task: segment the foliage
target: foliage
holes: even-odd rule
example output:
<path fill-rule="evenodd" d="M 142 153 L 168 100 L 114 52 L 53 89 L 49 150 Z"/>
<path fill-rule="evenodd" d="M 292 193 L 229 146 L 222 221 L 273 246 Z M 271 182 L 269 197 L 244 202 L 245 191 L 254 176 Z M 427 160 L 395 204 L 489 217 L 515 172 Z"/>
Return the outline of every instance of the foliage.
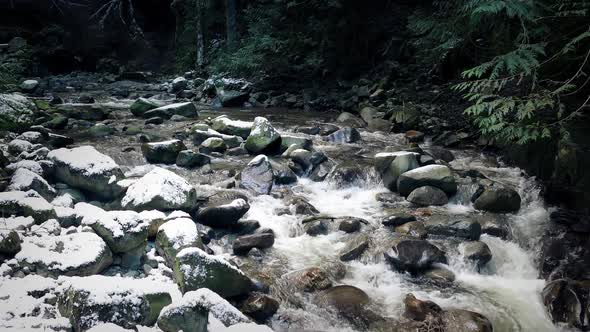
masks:
<path fill-rule="evenodd" d="M 590 48 L 590 0 L 540 0 L 452 0 L 448 1 L 435 1 L 430 11 L 423 9 L 416 11 L 409 27 L 418 37 L 416 41 L 426 59 L 448 59 L 455 56 L 472 59 L 474 67 L 465 69 L 461 76 L 464 80 L 453 88 L 463 93 L 471 104 L 464 112 L 472 116 L 481 133 L 499 141 L 525 143 L 547 137 L 554 133 L 563 132 L 561 126 L 581 113 L 590 100 L 588 85 L 590 79 L 588 75 Z"/>
<path fill-rule="evenodd" d="M 28 72 L 31 66 L 32 58 L 31 50 L 28 46 L 24 46 L 23 48 L 2 56 L 0 56 L 0 92 L 7 92 L 16 90 L 18 84 Z"/>

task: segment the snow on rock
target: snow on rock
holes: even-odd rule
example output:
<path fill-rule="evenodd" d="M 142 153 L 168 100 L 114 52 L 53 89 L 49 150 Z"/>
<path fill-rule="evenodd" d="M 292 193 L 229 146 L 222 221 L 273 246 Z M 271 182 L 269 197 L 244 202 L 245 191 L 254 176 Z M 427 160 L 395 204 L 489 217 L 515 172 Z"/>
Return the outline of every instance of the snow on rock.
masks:
<path fill-rule="evenodd" d="M 27 169 L 41 176 L 43 175 L 43 169 L 40 163 L 36 161 L 30 160 L 23 160 L 13 163 L 12 163 L 6 166 L 6 170 L 12 173 L 16 171 L 17 169 L 22 168 Z"/>
<path fill-rule="evenodd" d="M 86 332 L 128 332 L 133 331 L 135 330 L 126 329 L 112 323 L 100 323 L 87 330 Z"/>
<path fill-rule="evenodd" d="M 144 222 L 148 224 L 148 238 L 154 238 L 157 234 L 159 227 L 166 222 L 166 214 L 160 211 L 156 210 L 147 210 L 140 212 L 140 216 L 144 221 Z"/>
<path fill-rule="evenodd" d="M 13 155 L 18 155 L 24 152 L 29 152 L 35 149 L 35 145 L 27 141 L 19 139 L 15 139 L 11 141 L 10 141 L 8 145 L 8 151 Z"/>
<path fill-rule="evenodd" d="M 31 232 L 33 235 L 40 236 L 44 236 L 53 235 L 57 236 L 61 234 L 61 226 L 59 222 L 55 219 L 50 219 L 40 225 L 33 225 L 31 228 Z"/>
<path fill-rule="evenodd" d="M 192 219 L 186 218 L 178 218 L 168 221 L 162 225 L 161 225 L 157 233 L 156 242 L 156 247 L 159 254 L 165 258 L 170 266 L 173 266 L 176 255 L 183 249 L 191 247 L 197 247 L 202 249 L 203 245 L 196 225 Z"/>
<path fill-rule="evenodd" d="M 0 121 L 6 129 L 14 129 L 30 127 L 36 119 L 36 106 L 24 96 L 19 94 L 13 93 L 15 94 L 0 94 Z"/>
<path fill-rule="evenodd" d="M 17 136 L 17 139 L 19 139 L 27 141 L 31 143 L 36 144 L 43 143 L 44 137 L 42 133 L 35 131 L 26 131 Z"/>
<path fill-rule="evenodd" d="M 76 204 L 74 209 L 81 220 L 81 224 L 89 226 L 106 242 L 113 252 L 118 253 L 123 253 L 131 251 L 146 244 L 148 232 L 148 224 L 146 224 L 139 213 L 132 211 L 106 211 L 93 205 L 84 202 Z"/>
<path fill-rule="evenodd" d="M 71 149 L 64 148 L 53 150 L 48 154 L 48 159 L 55 163 L 55 175 L 56 179 L 69 185 L 89 192 L 103 199 L 111 199 L 117 197 L 125 190 L 116 183 L 124 178 L 122 171 L 112 158 L 101 153 L 91 146 L 83 146 Z"/>
<path fill-rule="evenodd" d="M 32 216 L 36 223 L 41 223 L 49 219 L 55 218 L 56 214 L 53 206 L 38 194 L 36 191 L 31 190 L 26 192 L 20 191 L 16 191 L 0 192 L 0 208 L 5 215 L 26 216 L 24 217 Z"/>
<path fill-rule="evenodd" d="M 4 256 L 8 256 L 10 257 L 18 253 L 21 249 L 21 242 L 19 234 L 14 230 L 6 231 L 8 230 L 0 230 L 0 262 L 4 261 Z"/>
<path fill-rule="evenodd" d="M 56 278 L 61 275 L 72 276 L 76 275 L 83 276 L 91 275 L 99 273 L 112 263 L 112 256 L 111 252 L 106 244 L 100 237 L 93 233 L 85 232 L 61 236 L 27 237 L 23 241 L 21 250 L 15 257 L 21 267 L 28 267 L 39 275 L 54 277 Z"/>
<path fill-rule="evenodd" d="M 247 293 L 252 290 L 253 284 L 251 280 L 241 271 L 222 258 L 213 255 L 209 255 L 199 248 L 194 247 L 181 250 L 176 256 L 174 267 L 175 278 L 181 289 L 184 293 L 202 288 L 207 288 L 215 292 L 224 298 L 236 296 Z"/>
<path fill-rule="evenodd" d="M 148 210 L 152 209 L 161 210 L 173 210 L 177 209 L 186 210 L 190 210 L 194 208 L 196 204 L 196 191 L 186 180 L 172 172 L 162 168 L 155 168 L 129 187 L 121 202 L 122 206 L 127 209 L 142 210 Z"/>
<path fill-rule="evenodd" d="M 75 331 L 83 331 L 102 323 L 112 323 L 125 328 L 133 328 L 138 325 L 150 326 L 155 324 L 162 308 L 172 303 L 172 299 L 180 299 L 181 295 L 177 288 L 174 284 L 160 281 L 150 278 L 138 279 L 95 275 L 88 277 L 63 277 L 58 280 L 62 283 L 58 289 L 59 294 L 58 301 L 59 312 L 64 316 L 68 317 Z"/>
<path fill-rule="evenodd" d="M 18 217 L 0 218 L 0 229 L 7 231 L 16 230 L 20 231 L 29 229 L 33 225 L 35 224 L 35 220 L 30 216 L 28 217 Z"/>
<path fill-rule="evenodd" d="M 56 190 L 44 179 L 40 175 L 25 168 L 19 168 L 14 172 L 7 190 L 16 191 L 23 191 L 34 190 L 46 199 L 49 200 L 54 198 L 56 194 Z"/>

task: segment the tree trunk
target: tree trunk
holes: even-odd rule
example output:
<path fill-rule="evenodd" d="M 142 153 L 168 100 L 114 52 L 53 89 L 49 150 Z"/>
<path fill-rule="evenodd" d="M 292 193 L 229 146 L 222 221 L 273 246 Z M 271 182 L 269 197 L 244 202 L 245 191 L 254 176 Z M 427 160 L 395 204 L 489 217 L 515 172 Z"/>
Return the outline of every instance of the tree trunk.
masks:
<path fill-rule="evenodd" d="M 236 0 L 226 0 L 226 41 L 228 50 L 232 50 L 236 47 L 237 35 L 237 31 L 236 14 L 237 16 L 236 7 Z"/>
<path fill-rule="evenodd" d="M 205 30 L 204 13 L 206 5 L 203 3 L 207 0 L 196 0 L 197 11 L 196 44 L 196 66 L 198 69 L 202 69 L 205 63 Z"/>

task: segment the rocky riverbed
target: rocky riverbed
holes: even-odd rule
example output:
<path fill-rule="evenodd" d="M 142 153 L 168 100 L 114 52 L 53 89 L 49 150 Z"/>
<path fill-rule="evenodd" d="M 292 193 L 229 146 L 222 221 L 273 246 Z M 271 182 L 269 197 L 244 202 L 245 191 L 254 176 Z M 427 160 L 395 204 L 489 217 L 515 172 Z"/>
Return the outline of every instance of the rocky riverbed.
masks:
<path fill-rule="evenodd" d="M 585 233 L 584 223 L 544 205 L 538 183 L 519 169 L 508 167 L 495 157 L 470 149 L 446 149 L 433 143 L 430 136 L 415 130 L 391 133 L 396 117 L 368 108 L 356 114 L 315 113 L 269 107 L 216 108 L 181 97 L 191 82 L 177 78 L 164 86 L 132 84 L 134 92 L 115 99 L 106 89 L 58 89 L 51 97 L 32 88 L 28 94 L 0 95 L 0 115 L 11 131 L 0 141 L 2 170 L 0 236 L 0 326 L 2 330 L 109 331 L 467 331 L 564 331 L 587 326 L 587 288 L 583 271 L 571 272 L 583 241 L 558 241 Z M 221 106 L 248 100 L 235 91 L 216 91 Z M 459 138 L 445 134 L 436 143 Z"/>

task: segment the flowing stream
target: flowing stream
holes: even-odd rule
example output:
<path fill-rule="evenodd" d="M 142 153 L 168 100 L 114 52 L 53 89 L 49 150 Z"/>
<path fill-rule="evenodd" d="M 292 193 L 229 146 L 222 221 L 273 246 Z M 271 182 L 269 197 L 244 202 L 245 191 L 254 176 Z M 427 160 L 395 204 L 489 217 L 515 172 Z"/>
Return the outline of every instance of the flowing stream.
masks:
<path fill-rule="evenodd" d="M 490 216 L 507 220 L 511 234 L 507 240 L 484 234 L 480 239 L 490 247 L 493 258 L 480 272 L 475 266 L 465 263 L 462 258 L 460 241 L 445 238 L 429 237 L 430 241 L 445 248 L 449 258 L 448 268 L 455 273 L 456 279 L 451 287 L 441 287 L 415 282 L 407 275 L 393 271 L 382 257 L 395 232 L 381 224 L 382 218 L 396 211 L 411 211 L 415 209 L 402 199 L 386 205 L 377 199 L 378 195 L 388 192 L 370 170 L 372 157 L 379 152 L 397 150 L 403 143 L 403 135 L 372 133 L 362 131 L 363 144 L 333 145 L 312 136 L 315 149 L 322 151 L 336 162 L 354 162 L 367 168 L 365 177 L 348 186 L 340 186 L 329 181 L 317 182 L 302 178 L 290 190 L 303 196 L 323 214 L 334 216 L 352 216 L 366 219 L 369 223 L 360 230 L 370 236 L 371 246 L 361 259 L 343 263 L 338 262 L 339 253 L 352 235 L 337 231 L 314 237 L 305 234 L 301 225 L 302 216 L 276 213 L 287 207 L 283 199 L 273 196 L 251 197 L 251 209 L 244 218 L 260 221 L 261 227 L 271 228 L 276 236 L 275 245 L 262 257 L 250 257 L 237 260 L 245 271 L 266 275 L 271 279 L 291 271 L 314 266 L 327 267 L 335 270 L 344 266 L 344 277 L 335 283 L 353 285 L 365 291 L 370 297 L 376 311 L 383 317 L 399 318 L 404 311 L 403 300 L 406 293 L 413 293 L 417 298 L 432 300 L 444 308 L 468 309 L 483 314 L 493 323 L 494 331 L 558 331 L 547 315 L 540 294 L 546 281 L 538 278 L 538 262 L 543 231 L 549 220 L 549 210 L 543 203 L 537 183 L 518 169 L 507 167 L 492 157 L 482 155 L 475 151 L 453 151 L 456 158 L 450 165 L 455 170 L 477 169 L 491 179 L 513 186 L 522 196 L 522 207 L 517 214 Z M 282 301 L 280 309 L 270 324 L 276 331 L 355 331 L 359 329 L 316 307 L 310 298 L 303 296 L 303 308 Z M 235 119 L 251 119 L 258 114 L 266 116 L 282 132 L 292 132 L 295 126 L 326 120 L 325 115 L 259 110 L 249 111 L 223 110 L 209 113 L 203 112 L 200 117 L 216 116 L 223 112 Z M 139 151 L 123 153 L 120 147 L 133 144 L 125 137 L 117 136 L 109 139 L 88 138 L 79 144 L 89 143 L 111 156 L 130 174 L 140 175 L 148 169 Z M 418 209 L 424 214 L 441 215 L 462 215 L 469 218 L 483 215 L 473 209 L 469 199 L 476 187 L 467 183 L 459 185 L 459 192 L 447 206 Z M 196 185 L 215 183 L 224 171 L 211 173 L 169 167 Z M 250 157 L 226 157 L 211 164 L 214 170 L 235 169 L 239 171 Z M 187 122 L 171 122 L 158 127 L 154 134 L 167 138 L 189 126 Z M 213 242 L 211 246 L 215 252 L 229 254 L 231 250 L 226 237 Z M 119 125 L 128 125 L 134 120 L 123 115 Z"/>

